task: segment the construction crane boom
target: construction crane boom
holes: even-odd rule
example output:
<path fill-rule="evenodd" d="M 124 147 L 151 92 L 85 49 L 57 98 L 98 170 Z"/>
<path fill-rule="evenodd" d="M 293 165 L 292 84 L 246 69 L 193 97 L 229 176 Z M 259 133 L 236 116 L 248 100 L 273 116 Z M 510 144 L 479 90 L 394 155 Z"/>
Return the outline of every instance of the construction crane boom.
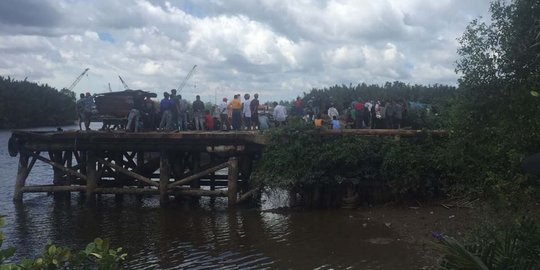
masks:
<path fill-rule="evenodd" d="M 121 76 L 118 76 L 122 84 L 126 90 L 130 88 L 129 87 L 122 78 Z"/>
<path fill-rule="evenodd" d="M 192 76 L 194 73 L 196 69 L 197 65 L 194 65 L 193 67 L 183 80 L 180 85 L 177 89 L 178 92 L 180 92 L 183 88 L 187 82 Z"/>
<path fill-rule="evenodd" d="M 82 77 L 88 72 L 89 68 L 86 68 L 76 79 L 67 89 L 71 91 L 72 91 L 74 87 L 78 84 Z"/>

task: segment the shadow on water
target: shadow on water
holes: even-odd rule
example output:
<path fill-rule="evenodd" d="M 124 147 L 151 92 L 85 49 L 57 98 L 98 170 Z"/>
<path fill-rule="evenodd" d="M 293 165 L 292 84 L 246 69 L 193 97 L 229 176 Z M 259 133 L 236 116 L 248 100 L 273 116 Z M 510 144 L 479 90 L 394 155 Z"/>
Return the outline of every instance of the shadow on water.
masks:
<path fill-rule="evenodd" d="M 353 210 L 281 210 L 285 200 L 280 193 L 266 197 L 264 209 L 244 209 L 228 210 L 225 199 L 201 199 L 199 206 L 194 206 L 187 200 L 174 203 L 167 207 L 160 207 L 156 197 L 146 197 L 141 200 L 134 196 L 125 196 L 121 201 L 110 195 L 101 196 L 94 207 L 87 207 L 79 194 L 73 194 L 69 197 L 55 197 L 42 194 L 25 196 L 23 204 L 13 204 L 11 199 L 18 160 L 7 156 L 7 151 L 0 151 L 0 162 L 3 175 L 0 182 L 0 212 L 6 216 L 7 225 L 3 228 L 6 238 L 5 246 L 17 246 L 16 260 L 40 254 L 43 247 L 48 240 L 75 250 L 81 249 L 96 237 L 110 238 L 112 246 L 122 246 L 130 256 L 125 269 L 265 269 L 345 269 L 349 268 L 370 269 L 418 269 L 419 258 L 410 247 L 399 241 L 394 233 L 382 224 L 372 223 Z M 45 166 L 33 171 L 35 184 L 40 182 L 40 176 L 47 180 L 51 169 Z M 0 150 L 6 148 L 9 132 L 0 132 Z"/>

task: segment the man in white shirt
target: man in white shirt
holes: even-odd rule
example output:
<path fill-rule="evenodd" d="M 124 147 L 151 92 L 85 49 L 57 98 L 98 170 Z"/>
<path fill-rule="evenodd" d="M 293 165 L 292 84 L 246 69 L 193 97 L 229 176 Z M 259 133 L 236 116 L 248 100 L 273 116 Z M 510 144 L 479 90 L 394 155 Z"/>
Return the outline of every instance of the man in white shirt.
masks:
<path fill-rule="evenodd" d="M 280 105 L 276 102 L 273 102 L 274 106 L 273 117 L 276 123 L 277 128 L 278 127 L 286 124 L 287 114 L 286 108 L 284 106 Z"/>
<path fill-rule="evenodd" d="M 230 125 L 228 119 L 228 106 L 227 102 L 228 100 L 225 96 L 222 101 L 223 102 L 219 104 L 218 109 L 221 122 L 221 130 L 226 131 L 227 131 Z"/>
<path fill-rule="evenodd" d="M 331 120 L 335 118 L 334 117 L 335 115 L 336 119 L 339 119 L 339 113 L 337 109 L 335 108 L 333 104 L 331 104 L 329 109 L 328 110 L 328 115 Z"/>
<path fill-rule="evenodd" d="M 244 124 L 247 130 L 250 130 L 251 128 L 251 108 L 250 103 L 251 103 L 249 94 L 245 94 L 244 97 L 245 100 L 242 107 L 242 111 L 244 122 Z"/>

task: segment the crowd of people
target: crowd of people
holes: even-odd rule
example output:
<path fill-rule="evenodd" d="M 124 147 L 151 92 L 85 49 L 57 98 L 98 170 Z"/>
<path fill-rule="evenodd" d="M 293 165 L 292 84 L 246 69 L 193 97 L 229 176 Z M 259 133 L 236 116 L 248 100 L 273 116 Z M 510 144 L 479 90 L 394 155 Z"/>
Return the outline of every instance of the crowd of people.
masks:
<path fill-rule="evenodd" d="M 292 109 L 293 115 L 300 117 L 307 122 L 311 122 L 317 127 L 326 126 L 332 129 L 339 129 L 343 128 L 356 129 L 400 129 L 407 113 L 408 108 L 405 101 L 376 101 L 370 100 L 363 102 L 360 98 L 344 105 L 344 109 L 340 112 L 332 102 L 324 115 L 320 112 L 320 108 L 310 106 L 304 109 L 302 101 L 299 96 L 292 104 Z"/>
<path fill-rule="evenodd" d="M 134 98 L 134 105 L 127 118 L 126 130 L 135 132 L 156 130 L 168 132 L 194 130 L 201 130 L 211 131 L 218 130 L 225 131 L 232 130 L 236 131 L 245 130 L 265 130 L 272 126 L 281 126 L 286 125 L 289 118 L 287 107 L 276 102 L 261 104 L 258 94 L 254 94 L 253 99 L 249 93 L 243 95 L 237 94 L 230 100 L 225 96 L 219 104 L 206 105 L 197 94 L 196 100 L 190 103 L 173 89 L 169 92 L 165 92 L 159 104 L 147 96 L 143 98 Z M 303 120 L 318 127 L 326 126 L 332 129 L 351 128 L 359 129 L 366 128 L 400 128 L 407 111 L 406 102 L 364 101 L 358 99 L 346 105 L 344 110 L 340 111 L 331 103 L 324 116 L 320 109 L 312 106 L 304 107 L 302 100 L 299 96 L 291 105 L 290 109 L 292 117 Z M 93 108 L 95 107 L 93 98 L 89 93 L 85 93 L 77 103 L 80 130 L 83 124 L 88 131 Z"/>
<path fill-rule="evenodd" d="M 169 92 L 165 92 L 162 99 L 158 104 L 147 97 L 140 106 L 135 105 L 128 117 L 128 122 L 126 126 L 126 130 L 137 132 L 141 130 L 148 131 L 154 130 L 171 132 L 175 131 L 198 130 L 220 130 L 224 131 L 231 130 L 261 130 L 268 129 L 269 125 L 269 119 L 265 105 L 261 104 L 258 98 L 258 94 L 254 94 L 252 99 L 250 94 L 245 94 L 242 101 L 240 93 L 236 95 L 229 101 L 227 97 L 223 98 L 221 103 L 209 106 L 202 101 L 199 95 L 196 96 L 196 100 L 191 104 L 180 96 L 174 88 Z"/>
<path fill-rule="evenodd" d="M 400 129 L 407 112 L 407 107 L 405 102 L 401 101 L 375 101 L 371 100 L 364 102 L 360 99 L 359 99 L 352 102 L 348 108 L 343 112 L 344 116 L 340 118 L 340 114 L 332 103 L 328 109 L 327 114 L 331 122 L 335 120 L 337 121 L 341 118 L 345 124 L 345 128 L 364 129 L 362 128 L 377 129 Z M 342 127 L 338 124 L 331 123 L 331 127 L 336 130 Z"/>

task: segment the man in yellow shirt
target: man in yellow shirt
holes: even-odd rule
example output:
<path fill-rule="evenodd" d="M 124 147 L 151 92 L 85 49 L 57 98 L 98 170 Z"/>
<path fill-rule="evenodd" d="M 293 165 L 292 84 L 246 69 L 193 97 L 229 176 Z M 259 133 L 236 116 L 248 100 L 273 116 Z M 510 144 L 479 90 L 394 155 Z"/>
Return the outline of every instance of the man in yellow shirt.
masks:
<path fill-rule="evenodd" d="M 239 131 L 241 128 L 241 112 L 242 104 L 240 100 L 240 95 L 238 94 L 236 95 L 235 95 L 233 100 L 229 103 L 229 106 L 232 110 L 232 125 L 234 130 Z"/>

